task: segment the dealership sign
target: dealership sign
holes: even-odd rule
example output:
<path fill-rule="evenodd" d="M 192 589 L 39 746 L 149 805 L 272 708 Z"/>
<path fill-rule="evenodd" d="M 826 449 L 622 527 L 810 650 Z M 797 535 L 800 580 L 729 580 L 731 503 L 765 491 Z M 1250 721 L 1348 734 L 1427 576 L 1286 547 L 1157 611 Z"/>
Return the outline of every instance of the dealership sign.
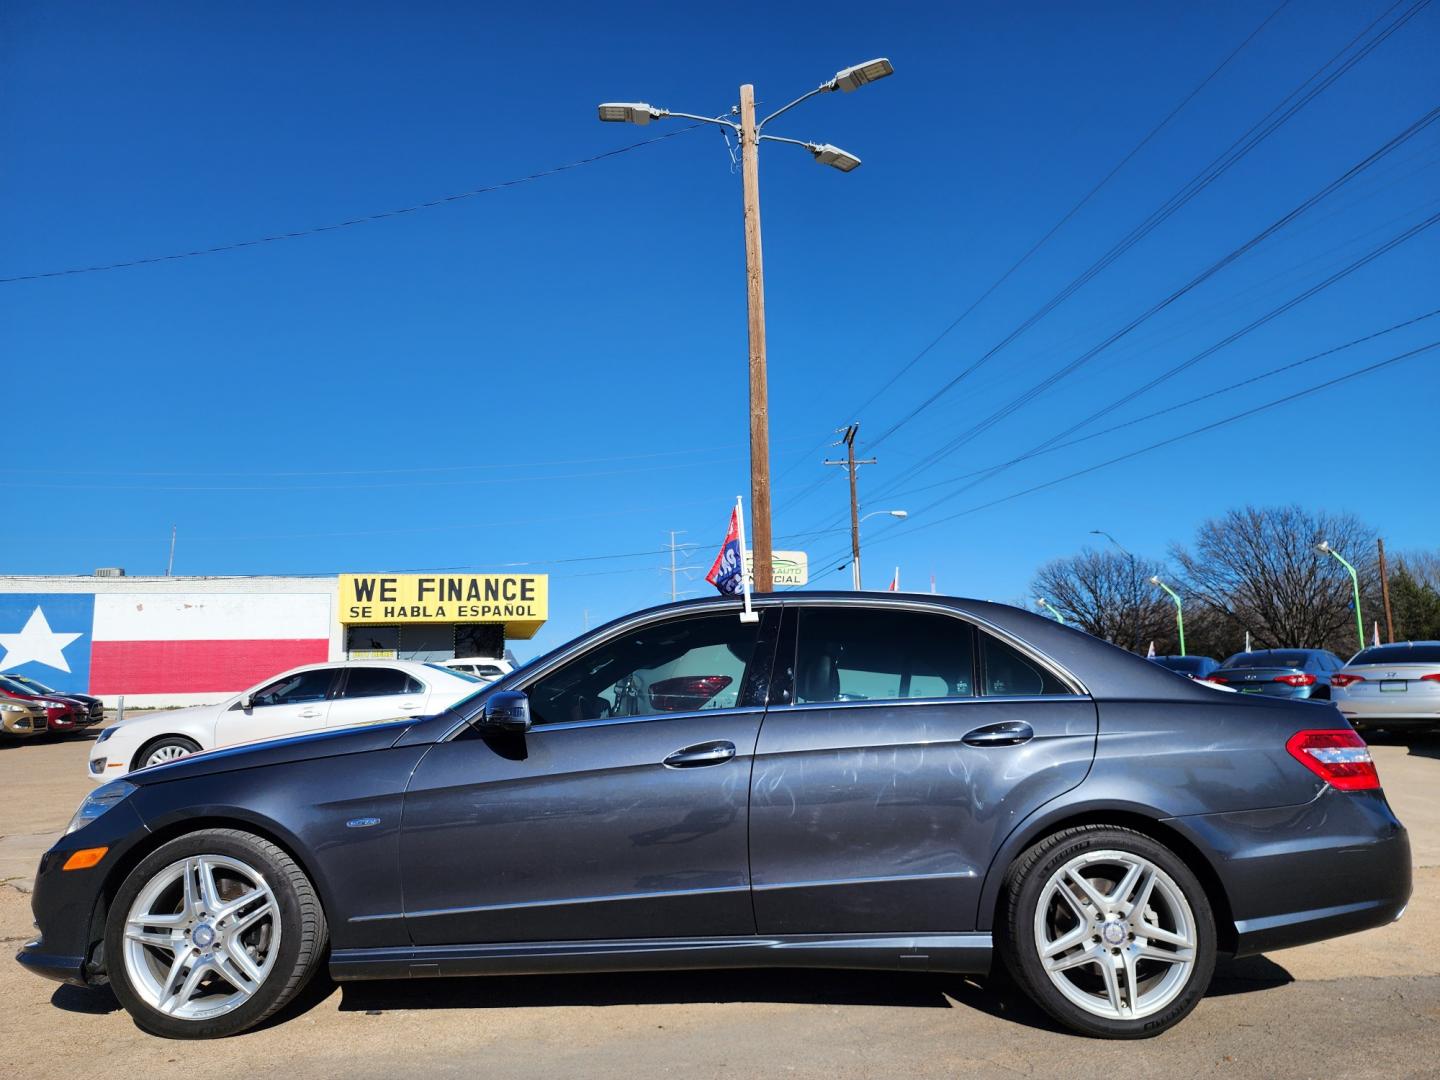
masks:
<path fill-rule="evenodd" d="M 802 586 L 808 583 L 808 554 L 802 551 L 777 551 L 772 551 L 772 569 L 774 586 Z M 753 579 L 753 552 L 746 550 L 746 571 Z"/>
<path fill-rule="evenodd" d="M 339 576 L 339 620 L 345 624 L 461 623 L 505 623 L 508 638 L 529 638 L 548 617 L 548 576 L 499 574 L 461 575 L 370 574 L 344 574 Z"/>

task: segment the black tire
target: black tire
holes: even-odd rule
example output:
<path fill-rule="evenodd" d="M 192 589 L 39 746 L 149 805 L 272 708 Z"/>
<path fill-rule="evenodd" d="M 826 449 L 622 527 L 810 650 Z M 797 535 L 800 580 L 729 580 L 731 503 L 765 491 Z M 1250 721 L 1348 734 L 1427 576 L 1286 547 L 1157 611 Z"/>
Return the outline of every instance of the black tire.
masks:
<path fill-rule="evenodd" d="M 1117 826 L 1089 825 L 1064 830 L 1041 840 L 1019 856 L 1011 866 L 1002 895 L 997 928 L 1001 960 L 1019 987 L 1040 1007 L 1063 1026 L 1087 1036 L 1118 1039 L 1155 1037 L 1179 1022 L 1196 1006 L 1210 984 L 1216 956 L 1216 936 L 1212 907 L 1201 883 L 1187 865 L 1165 846 L 1139 832 Z M 1052 877 L 1075 858 L 1107 849 L 1137 856 L 1161 869 L 1189 906 L 1196 942 L 1187 980 L 1167 1003 L 1152 1014 L 1130 1019 L 1103 1017 L 1078 1006 L 1057 987 L 1040 956 L 1036 936 L 1037 908 Z M 1100 976 L 1100 966 L 1082 964 L 1073 969 L 1081 979 Z M 1141 961 L 1148 966 L 1136 969 L 1157 974 L 1171 968 Z M 1116 947 L 1116 963 L 1128 942 Z M 1097 936 L 1093 949 L 1107 949 Z M 1092 949 L 1088 939 L 1074 949 Z"/>
<path fill-rule="evenodd" d="M 106 969 L 116 997 L 141 1029 L 166 1038 L 201 1039 L 229 1036 L 256 1026 L 292 1000 L 314 976 L 324 957 L 329 932 L 320 900 L 304 872 L 283 849 L 263 838 L 235 829 L 206 829 L 184 835 L 157 848 L 131 871 L 110 905 L 105 938 Z M 279 942 L 273 967 L 248 999 L 228 1012 L 206 1019 L 184 1019 L 165 1014 L 145 999 L 133 983 L 125 957 L 125 923 L 133 903 L 152 879 L 177 862 L 196 855 L 216 855 L 240 861 L 260 876 L 274 895 L 280 922 Z"/>
<path fill-rule="evenodd" d="M 135 756 L 131 763 L 131 772 L 146 767 L 146 760 L 157 751 L 168 748 L 179 748 L 186 755 L 196 753 L 201 749 L 198 743 L 188 737 L 177 735 L 166 735 L 152 740 L 142 746 Z"/>

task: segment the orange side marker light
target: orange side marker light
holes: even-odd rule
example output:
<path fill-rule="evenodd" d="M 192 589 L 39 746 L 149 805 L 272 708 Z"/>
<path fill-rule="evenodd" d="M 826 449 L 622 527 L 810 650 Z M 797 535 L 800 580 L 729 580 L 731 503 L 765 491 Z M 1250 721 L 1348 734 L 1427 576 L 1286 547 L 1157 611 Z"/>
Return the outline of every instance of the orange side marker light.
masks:
<path fill-rule="evenodd" d="M 61 868 L 65 871 L 87 869 L 94 867 L 102 860 L 108 851 L 106 846 L 78 850 L 72 853 Z"/>

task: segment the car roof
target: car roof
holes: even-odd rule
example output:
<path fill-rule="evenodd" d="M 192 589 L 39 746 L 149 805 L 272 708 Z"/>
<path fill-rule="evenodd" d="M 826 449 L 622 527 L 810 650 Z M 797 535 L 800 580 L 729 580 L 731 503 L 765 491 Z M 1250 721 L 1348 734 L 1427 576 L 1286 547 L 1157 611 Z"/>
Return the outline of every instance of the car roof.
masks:
<path fill-rule="evenodd" d="M 338 661 L 328 661 L 296 666 L 285 671 L 276 673 L 276 677 L 291 672 L 314 670 L 326 670 L 343 668 L 386 667 L 402 670 L 411 674 L 432 676 L 436 674 L 447 675 L 443 668 L 429 662 L 381 658 L 367 658 Z"/>

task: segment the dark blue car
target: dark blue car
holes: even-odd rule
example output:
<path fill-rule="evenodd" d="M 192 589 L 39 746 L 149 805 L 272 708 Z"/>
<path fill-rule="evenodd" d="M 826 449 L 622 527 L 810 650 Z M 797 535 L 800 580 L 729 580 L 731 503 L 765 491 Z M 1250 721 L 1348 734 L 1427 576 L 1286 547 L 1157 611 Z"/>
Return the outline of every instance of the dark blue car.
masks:
<path fill-rule="evenodd" d="M 675 604 L 615 621 L 507 676 L 438 716 L 209 752 L 141 771 L 96 789 L 40 864 L 32 901 L 41 934 L 18 957 L 35 972 L 80 985 L 107 982 L 141 1028 L 170 1037 L 213 1037 L 251 1028 L 291 999 L 325 960 L 336 979 L 793 965 L 985 974 L 999 959 L 1043 1008 L 1073 1030 L 1112 1038 L 1153 1036 L 1186 1016 L 1206 990 L 1217 954 L 1250 954 L 1378 926 L 1399 917 L 1411 890 L 1408 838 L 1385 800 L 1365 744 L 1331 705 L 1217 693 L 1082 633 L 1009 606 L 936 597 L 816 593 L 758 597 L 752 622 L 728 599 Z"/>
<path fill-rule="evenodd" d="M 1237 653 L 1228 658 L 1218 669 L 1206 677 L 1208 681 L 1227 686 L 1242 693 L 1296 699 L 1315 699 L 1326 700 L 1330 698 L 1331 676 L 1345 665 L 1337 655 L 1324 649 L 1268 649 Z"/>

